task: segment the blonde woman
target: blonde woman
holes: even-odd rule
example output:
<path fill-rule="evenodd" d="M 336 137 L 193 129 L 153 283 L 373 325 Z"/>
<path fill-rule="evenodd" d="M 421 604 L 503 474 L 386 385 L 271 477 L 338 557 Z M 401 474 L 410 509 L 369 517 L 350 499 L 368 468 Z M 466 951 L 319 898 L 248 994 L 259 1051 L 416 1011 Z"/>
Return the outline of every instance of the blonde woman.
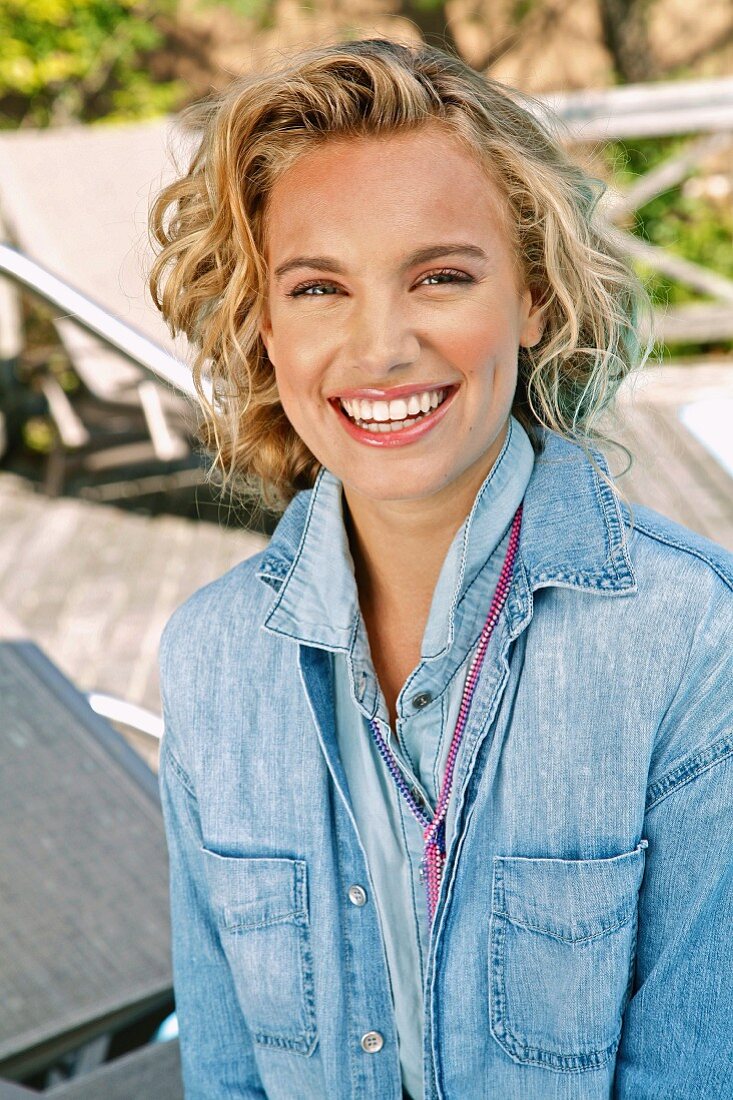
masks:
<path fill-rule="evenodd" d="M 200 145 L 187 171 L 159 196 L 151 216 L 159 252 L 150 285 L 171 330 L 187 333 L 214 385 L 202 435 L 226 481 L 253 489 L 282 515 L 268 548 L 198 592 L 172 615 L 160 649 L 165 726 L 160 777 L 170 854 L 174 971 L 186 1097 L 288 1100 L 715 1100 L 733 1096 L 733 944 L 731 938 L 733 795 L 731 644 L 733 562 L 727 552 L 645 508 L 628 509 L 596 448 L 598 420 L 627 373 L 645 357 L 636 335 L 643 294 L 593 218 L 599 187 L 571 162 L 519 93 L 487 80 L 439 50 L 374 39 L 315 47 L 241 80 L 205 109 Z"/>

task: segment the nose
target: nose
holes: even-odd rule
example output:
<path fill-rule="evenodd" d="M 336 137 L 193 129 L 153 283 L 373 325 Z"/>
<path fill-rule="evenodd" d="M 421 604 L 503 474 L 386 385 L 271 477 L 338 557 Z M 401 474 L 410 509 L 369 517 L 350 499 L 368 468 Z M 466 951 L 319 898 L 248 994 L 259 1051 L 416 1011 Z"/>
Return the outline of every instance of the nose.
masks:
<path fill-rule="evenodd" d="M 385 378 L 389 373 L 417 362 L 420 354 L 420 342 L 409 314 L 409 310 L 395 300 L 395 296 L 386 293 L 366 295 L 351 311 L 348 321 L 348 332 L 344 351 L 354 375 L 360 374 L 370 380 Z"/>

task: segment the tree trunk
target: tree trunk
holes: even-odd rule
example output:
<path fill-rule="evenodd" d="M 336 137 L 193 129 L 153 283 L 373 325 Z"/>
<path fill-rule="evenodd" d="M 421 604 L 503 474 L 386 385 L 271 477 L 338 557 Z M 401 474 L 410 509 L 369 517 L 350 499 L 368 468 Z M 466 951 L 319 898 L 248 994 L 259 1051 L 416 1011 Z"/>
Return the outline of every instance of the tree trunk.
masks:
<path fill-rule="evenodd" d="M 599 0 L 599 6 L 604 44 L 611 55 L 616 73 L 627 83 L 648 82 L 658 75 L 657 65 L 651 50 L 648 32 L 648 10 L 653 0 Z"/>
<path fill-rule="evenodd" d="M 421 33 L 426 44 L 443 49 L 447 52 L 461 56 L 451 29 L 444 2 L 430 3 L 425 0 L 402 0 L 398 10 L 400 14 L 413 22 Z"/>

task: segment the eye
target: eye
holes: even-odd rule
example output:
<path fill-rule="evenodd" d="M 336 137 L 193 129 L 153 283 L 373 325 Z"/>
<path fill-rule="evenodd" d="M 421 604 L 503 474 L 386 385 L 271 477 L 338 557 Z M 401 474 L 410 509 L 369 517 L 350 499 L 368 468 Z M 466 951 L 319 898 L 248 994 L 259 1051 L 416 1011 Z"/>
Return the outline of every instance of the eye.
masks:
<path fill-rule="evenodd" d="M 321 281 L 314 280 L 309 282 L 298 284 L 292 291 L 288 292 L 287 297 L 294 298 L 304 296 L 308 297 L 325 296 L 320 294 L 315 295 L 307 294 L 308 290 L 324 288 L 336 289 L 335 284 Z"/>
<path fill-rule="evenodd" d="M 439 271 L 430 273 L 422 278 L 424 282 L 427 279 L 446 278 L 453 282 L 474 282 L 473 277 L 464 272 L 453 269 L 442 269 Z M 444 282 L 435 285 L 446 285 Z"/>

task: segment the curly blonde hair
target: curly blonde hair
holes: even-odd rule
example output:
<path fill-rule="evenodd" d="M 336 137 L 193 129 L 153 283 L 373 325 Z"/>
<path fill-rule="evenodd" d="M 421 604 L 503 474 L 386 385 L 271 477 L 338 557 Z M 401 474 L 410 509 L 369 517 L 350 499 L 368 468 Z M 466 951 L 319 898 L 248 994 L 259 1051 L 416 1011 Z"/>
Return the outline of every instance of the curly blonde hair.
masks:
<path fill-rule="evenodd" d="M 196 352 L 192 375 L 204 414 L 198 434 L 225 486 L 252 494 L 272 512 L 282 511 L 298 490 L 311 487 L 321 465 L 290 425 L 279 399 L 275 376 L 257 327 L 266 301 L 265 224 L 269 197 L 278 178 L 302 153 L 335 137 L 389 136 L 437 121 L 475 157 L 506 200 L 515 253 L 534 301 L 544 303 L 544 332 L 537 346 L 519 349 L 518 383 L 512 411 L 539 450 L 547 428 L 585 446 L 607 438 L 595 427 L 600 413 L 610 405 L 623 378 L 648 357 L 651 339 L 643 350 L 637 334 L 640 311 L 650 305 L 644 289 L 593 213 L 605 184 L 590 177 L 567 156 L 552 130 L 560 125 L 536 100 L 479 74 L 458 58 L 437 48 L 374 38 L 309 47 L 261 72 L 235 80 L 224 93 L 188 109 L 186 121 L 202 133 L 186 173 L 160 191 L 151 209 L 150 226 L 159 250 L 150 274 L 150 292 L 173 334 L 185 332 Z M 210 400 L 201 385 L 204 368 L 212 379 Z"/>

